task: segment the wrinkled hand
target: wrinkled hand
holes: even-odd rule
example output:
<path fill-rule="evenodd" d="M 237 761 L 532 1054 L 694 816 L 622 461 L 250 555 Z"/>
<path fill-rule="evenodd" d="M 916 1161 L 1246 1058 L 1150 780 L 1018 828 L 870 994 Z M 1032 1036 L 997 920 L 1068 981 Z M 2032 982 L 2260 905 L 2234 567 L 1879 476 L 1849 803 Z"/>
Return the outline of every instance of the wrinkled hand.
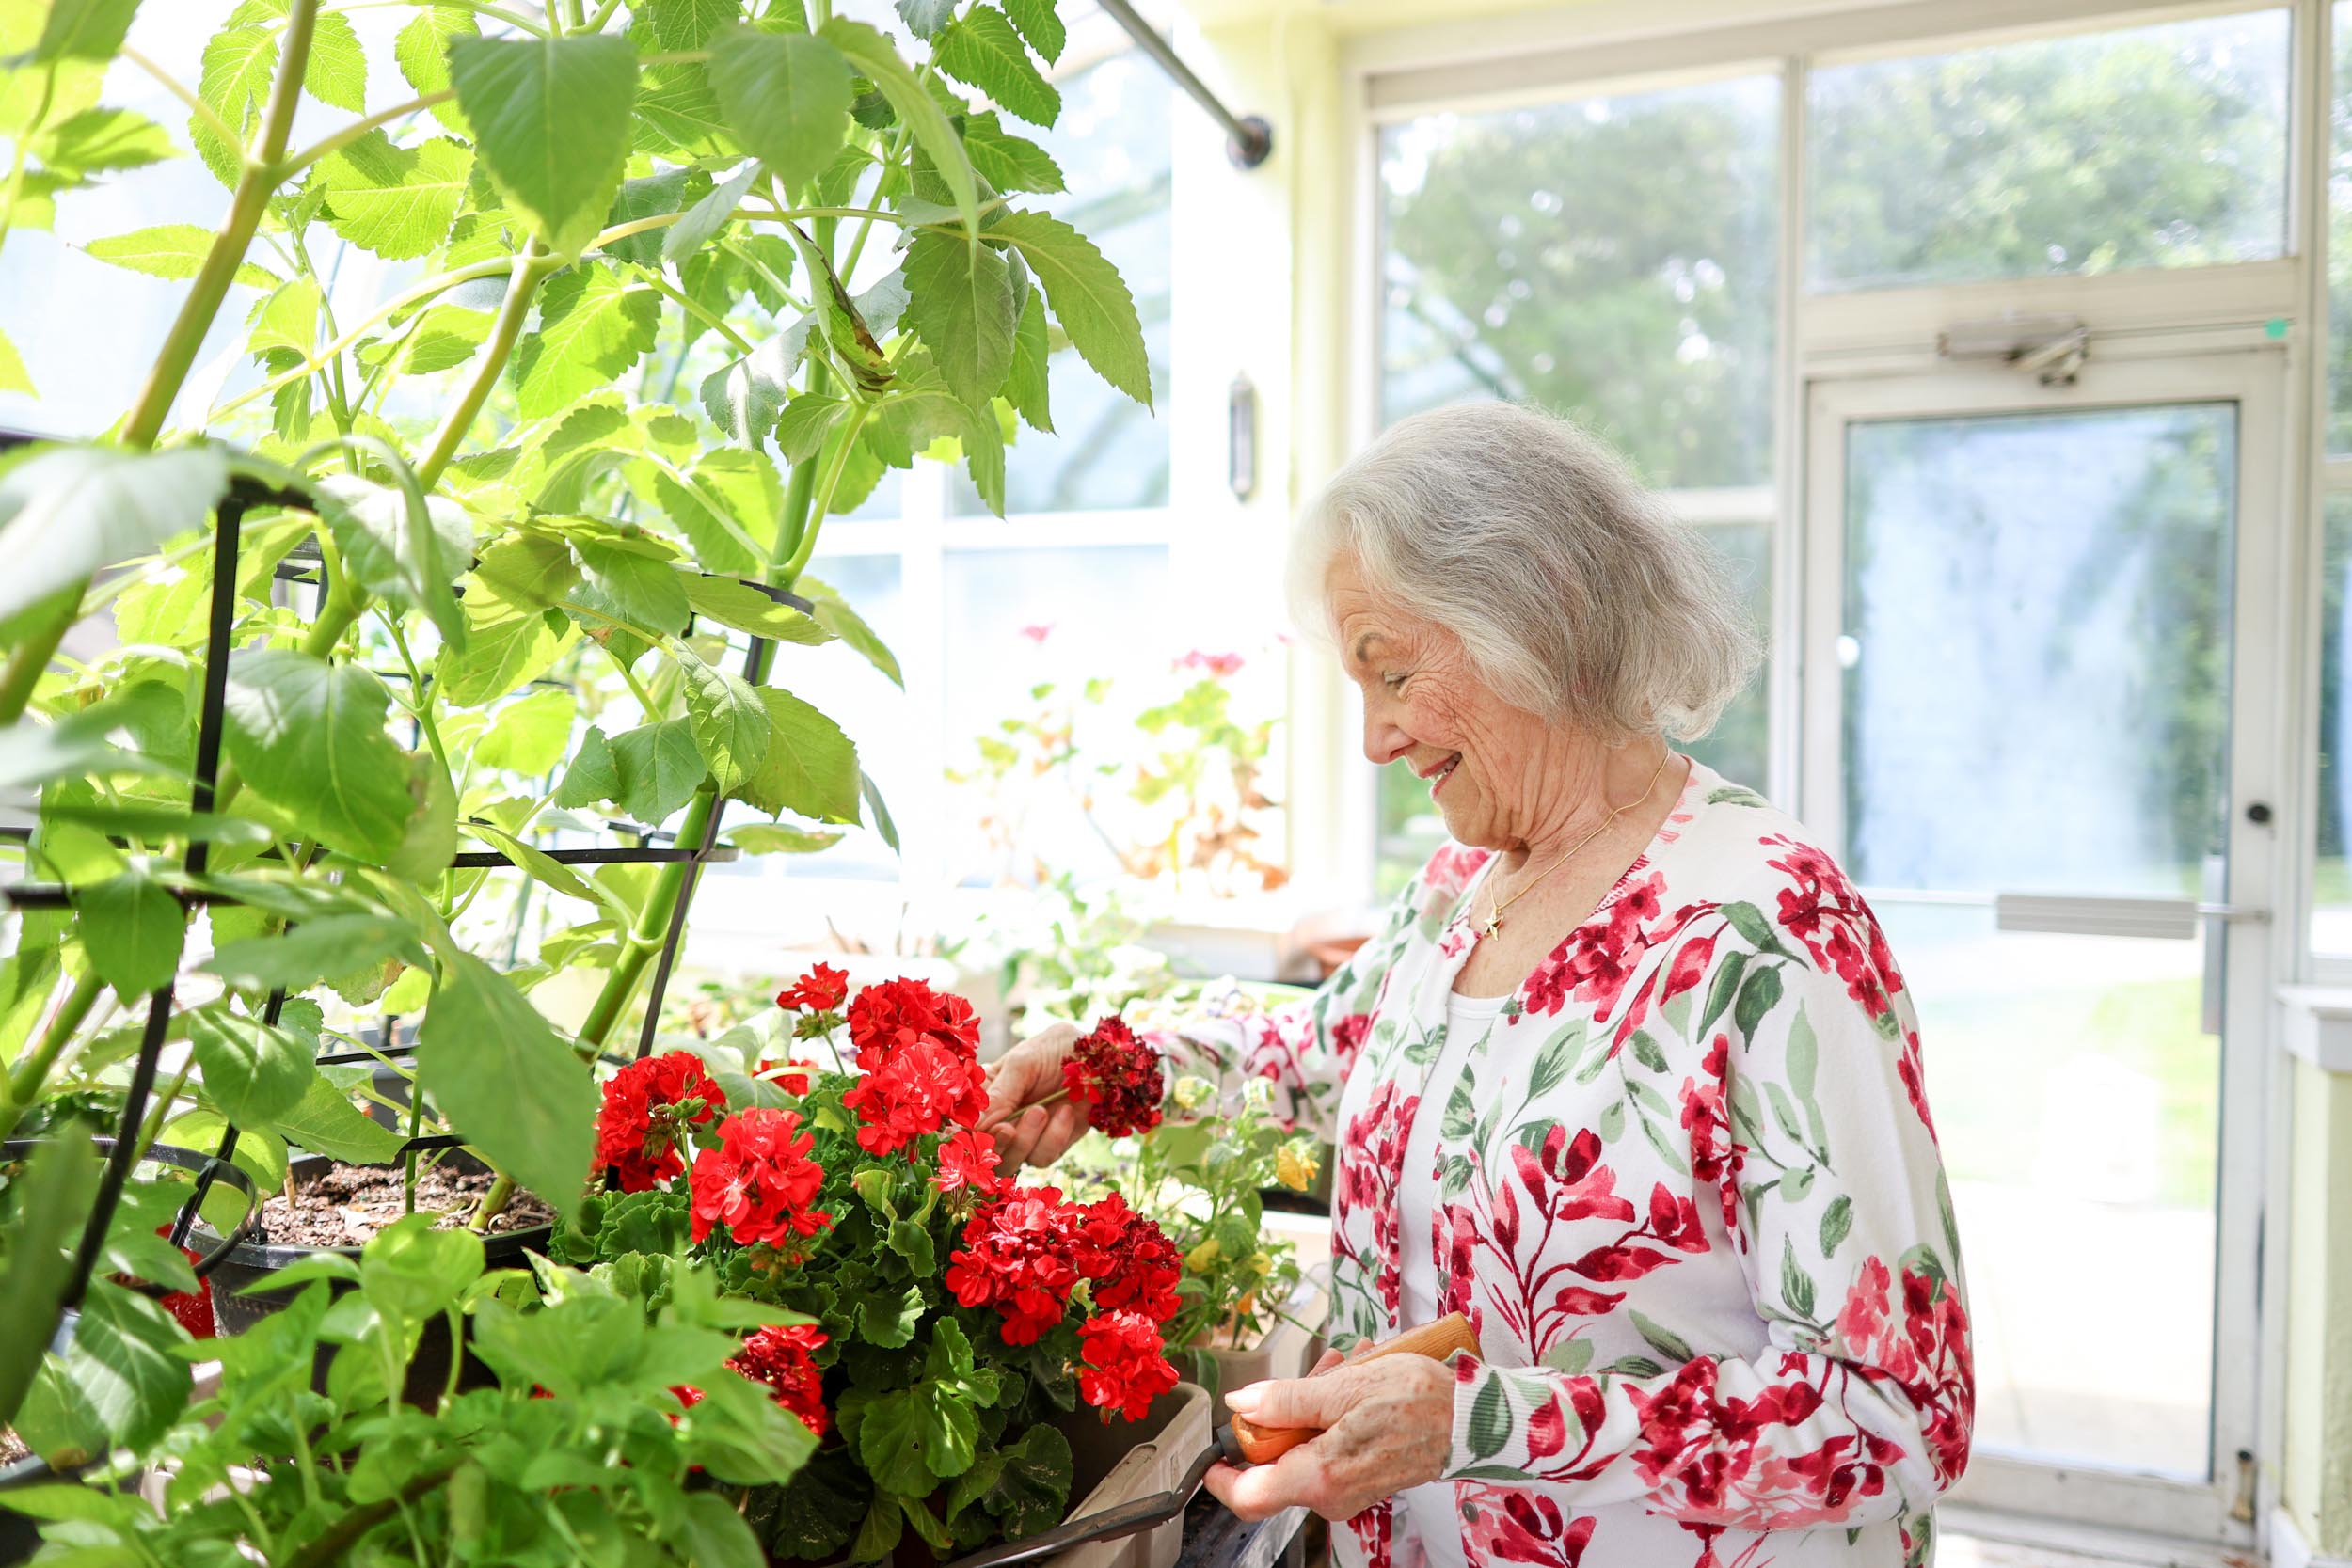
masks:
<path fill-rule="evenodd" d="M 1334 1351 L 1307 1378 L 1263 1382 L 1234 1390 L 1226 1397 L 1230 1409 L 1266 1428 L 1323 1427 L 1322 1433 L 1268 1464 L 1241 1470 L 1220 1463 L 1207 1471 L 1205 1486 L 1244 1521 L 1262 1520 L 1290 1506 L 1302 1505 L 1331 1521 L 1344 1520 L 1398 1491 L 1438 1480 L 1451 1452 L 1454 1375 L 1448 1366 L 1420 1355 L 1403 1354 L 1364 1362 L 1344 1361 Z"/>
<path fill-rule="evenodd" d="M 1082 1033 L 1073 1022 L 1056 1022 L 1016 1045 L 986 1069 L 990 1100 L 978 1128 L 994 1135 L 1002 1164 L 1010 1171 L 1023 1164 L 1043 1167 L 1057 1161 L 1087 1130 L 1085 1106 L 1066 1101 L 1048 1106 L 1038 1103 L 1063 1091 L 1062 1067 Z"/>

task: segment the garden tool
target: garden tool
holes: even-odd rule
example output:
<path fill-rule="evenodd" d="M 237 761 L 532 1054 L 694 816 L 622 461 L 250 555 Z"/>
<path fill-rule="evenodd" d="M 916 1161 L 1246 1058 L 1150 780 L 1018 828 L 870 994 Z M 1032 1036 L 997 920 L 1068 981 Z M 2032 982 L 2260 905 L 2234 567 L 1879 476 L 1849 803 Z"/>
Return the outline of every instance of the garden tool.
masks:
<path fill-rule="evenodd" d="M 1080 1544 L 1133 1535 L 1174 1517 L 1185 1508 L 1209 1469 L 1220 1461 L 1239 1466 L 1269 1463 L 1320 1434 L 1319 1428 L 1263 1428 L 1237 1415 L 1215 1432 L 1211 1444 L 1188 1465 L 1173 1488 L 1071 1520 L 1052 1529 L 953 1560 L 944 1568 L 995 1568 L 1045 1557 Z M 1442 1362 L 1459 1350 L 1477 1354 L 1479 1344 L 1467 1318 L 1457 1313 L 1405 1333 L 1353 1358 L 1357 1362 L 1397 1354 L 1418 1354 Z"/>

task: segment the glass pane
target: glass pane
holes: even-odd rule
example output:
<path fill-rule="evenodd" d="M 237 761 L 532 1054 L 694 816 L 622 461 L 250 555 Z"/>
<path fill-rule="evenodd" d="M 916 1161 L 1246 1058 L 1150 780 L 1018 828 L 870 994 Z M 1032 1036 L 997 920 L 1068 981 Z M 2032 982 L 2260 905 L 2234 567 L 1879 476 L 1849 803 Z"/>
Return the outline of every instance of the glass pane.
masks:
<path fill-rule="evenodd" d="M 2237 429 L 2235 404 L 1859 422 L 1847 433 L 1844 680 L 1848 866 L 1871 894 L 1921 1011 L 1925 1062 L 1975 1299 L 1980 1447 L 2195 1478 L 2207 1473 L 2220 1041 L 2204 1031 L 2205 942 L 2000 931 L 1981 894 L 2024 888 L 2093 895 L 2225 896 L 2222 847 Z M 2127 1320 L 2083 1309 L 2126 1277 L 2146 1281 Z"/>
<path fill-rule="evenodd" d="M 1385 129 L 1380 135 L 1385 295 L 1381 342 L 1384 420 L 1470 397 L 1533 401 L 1585 421 L 1618 446 L 1653 483 L 1682 488 L 1769 483 L 1772 469 L 1772 388 L 1778 222 L 1778 80 L 1764 76 L 1469 116 L 1434 115 Z"/>
<path fill-rule="evenodd" d="M 1809 75 L 1807 281 L 1817 291 L 2259 261 L 2285 253 L 2289 14 L 2280 9 L 1822 69 Z"/>
<path fill-rule="evenodd" d="M 981 773 L 981 740 L 1001 740 L 1008 722 L 1058 729 L 1081 764 L 1091 733 L 1132 724 L 1133 708 L 1085 703 L 1082 682 L 1107 681 L 1117 697 L 1168 669 L 1180 626 L 1168 602 L 1168 553 L 1164 546 L 1123 546 L 949 551 L 945 558 L 947 648 L 944 741 L 951 770 Z M 1104 835 L 1089 823 L 1093 779 L 1079 768 L 1048 779 L 1013 778 L 1000 789 L 980 779 L 958 785 L 948 831 L 950 872 L 968 886 L 1028 879 L 1039 863 L 1087 878 L 1119 869 Z"/>
<path fill-rule="evenodd" d="M 915 743 L 912 705 L 906 694 L 846 644 L 835 641 L 813 648 L 787 645 L 777 648 L 770 677 L 840 723 L 857 748 L 862 766 L 872 776 L 886 803 L 898 808 L 914 798 L 921 750 Z M 901 651 L 908 625 L 899 558 L 890 555 L 818 557 L 806 574 L 838 591 L 886 643 Z M 718 873 L 897 880 L 899 860 L 877 832 L 856 826 L 834 847 L 817 854 L 754 857 L 710 868 Z M 749 819 L 739 810 L 736 820 Z"/>
<path fill-rule="evenodd" d="M 1058 123 L 1046 133 L 1016 122 L 1009 128 L 1042 144 L 1064 172 L 1067 192 L 1045 198 L 1024 198 L 1024 207 L 1041 206 L 1080 229 L 1119 270 L 1133 294 L 1142 322 L 1155 407 L 1168 406 L 1172 87 L 1142 55 L 1131 52 L 1111 57 L 1059 84 L 1065 104 Z M 1007 456 L 1007 514 L 1160 507 L 1168 503 L 1168 433 L 1164 420 L 1110 388 L 1071 350 L 1049 360 L 1049 399 L 1055 434 L 1044 436 L 1023 425 Z M 951 487 L 951 505 L 958 514 L 988 512 L 960 467 Z"/>
<path fill-rule="evenodd" d="M 2344 702 L 2345 659 L 2352 644 L 2352 494 L 2329 494 L 2325 512 L 2322 594 L 2317 850 L 2311 941 L 2314 952 L 2352 957 L 2352 870 L 2347 862 L 2347 822 L 2352 820 L 2352 775 L 2344 765 L 2352 754 L 2352 706 Z"/>
<path fill-rule="evenodd" d="M 2328 423 L 2328 451 L 2335 455 L 2352 451 L 2352 4 L 2337 4 L 2332 10 L 2332 42 L 2334 51 L 2332 135 L 2328 187 L 2328 231 L 2326 250 L 2329 285 L 2328 362 L 2331 409 Z"/>
<path fill-rule="evenodd" d="M 1442 822 L 1428 795 L 1428 786 L 1401 763 L 1383 768 L 1378 774 L 1376 893 L 1385 899 L 1419 871 L 1446 838 Z M 1761 673 L 1728 705 L 1712 733 L 1679 748 L 1736 782 L 1760 789 L 1766 784 L 1768 759 L 1768 695 Z M 1720 552 L 1758 631 L 1766 630 L 1770 603 L 1771 525 L 1763 521 L 1704 525 L 1700 535 Z"/>

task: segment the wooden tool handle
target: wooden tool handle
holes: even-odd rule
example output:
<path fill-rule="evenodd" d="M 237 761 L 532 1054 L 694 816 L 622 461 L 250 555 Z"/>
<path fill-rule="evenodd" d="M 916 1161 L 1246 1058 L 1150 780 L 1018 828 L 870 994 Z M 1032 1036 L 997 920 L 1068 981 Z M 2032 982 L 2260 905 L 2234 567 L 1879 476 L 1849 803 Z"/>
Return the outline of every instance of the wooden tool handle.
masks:
<path fill-rule="evenodd" d="M 1479 1342 L 1467 1317 L 1457 1312 L 1383 1342 L 1344 1363 L 1350 1365 L 1397 1354 L 1420 1354 L 1443 1363 L 1458 1352 L 1479 1354 Z M 1317 1428 L 1269 1428 L 1259 1426 L 1235 1413 L 1230 1422 L 1236 1444 L 1251 1465 L 1269 1463 L 1287 1451 L 1321 1434 Z"/>

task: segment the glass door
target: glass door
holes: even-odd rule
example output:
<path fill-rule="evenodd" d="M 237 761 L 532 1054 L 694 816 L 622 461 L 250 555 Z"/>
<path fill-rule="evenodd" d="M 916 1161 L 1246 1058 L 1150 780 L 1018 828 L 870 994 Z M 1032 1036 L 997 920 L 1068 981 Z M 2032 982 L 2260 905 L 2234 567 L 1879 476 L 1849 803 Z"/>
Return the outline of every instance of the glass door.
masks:
<path fill-rule="evenodd" d="M 1920 1011 L 1928 1084 L 1961 1232 L 1977 1333 L 1977 1455 L 1958 1501 L 2216 1541 L 2249 1541 L 2250 1484 L 2238 1454 L 2253 1447 L 2261 1009 L 2265 992 L 2275 617 L 2282 355 L 2249 353 L 2085 367 L 2074 384 L 2050 388 L 2011 368 L 1814 385 L 1809 393 L 1804 658 L 1804 816 L 1842 849 L 1884 926 Z"/>

